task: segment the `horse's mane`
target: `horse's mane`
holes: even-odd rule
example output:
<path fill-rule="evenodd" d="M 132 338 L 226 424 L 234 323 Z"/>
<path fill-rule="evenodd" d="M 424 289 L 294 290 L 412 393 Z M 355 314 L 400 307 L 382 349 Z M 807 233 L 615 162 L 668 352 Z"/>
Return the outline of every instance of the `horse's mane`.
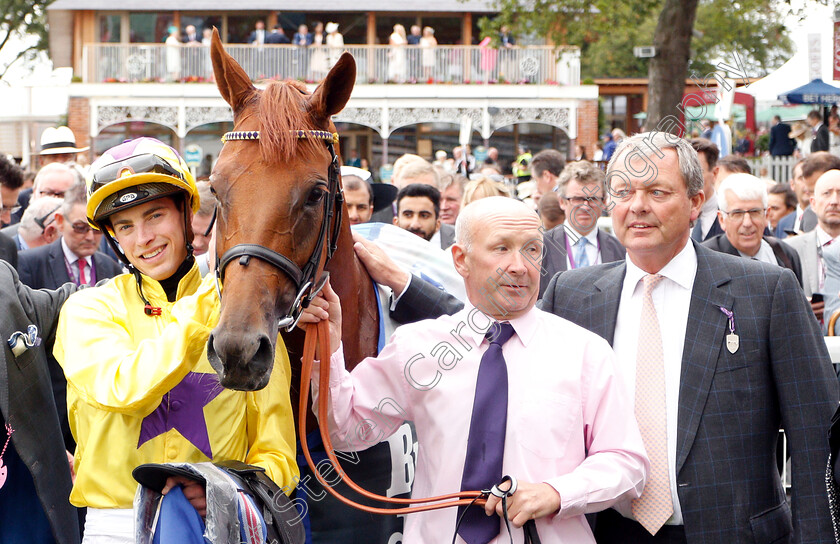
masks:
<path fill-rule="evenodd" d="M 291 131 L 300 130 L 322 129 L 315 125 L 307 110 L 305 99 L 309 94 L 302 83 L 292 80 L 287 80 L 283 82 L 271 81 L 261 93 L 258 104 L 259 120 L 261 125 L 260 146 L 263 158 L 267 162 L 289 161 L 296 155 L 304 159 L 314 159 L 319 148 L 323 149 L 324 145 L 323 141 L 311 139 L 300 139 Z"/>

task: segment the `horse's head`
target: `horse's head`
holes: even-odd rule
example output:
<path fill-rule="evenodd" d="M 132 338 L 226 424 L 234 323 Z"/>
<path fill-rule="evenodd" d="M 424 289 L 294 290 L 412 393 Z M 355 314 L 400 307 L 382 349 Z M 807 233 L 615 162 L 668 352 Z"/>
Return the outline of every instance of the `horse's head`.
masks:
<path fill-rule="evenodd" d="M 257 390 L 267 385 L 273 365 L 279 319 L 291 315 L 305 279 L 294 278 L 312 259 L 318 272 L 322 269 L 333 228 L 327 209 L 331 176 L 338 182 L 337 166 L 330 137 L 336 131 L 330 117 L 342 110 L 350 96 L 355 78 L 355 62 L 348 53 L 343 54 L 326 78 L 310 96 L 303 84 L 292 81 L 269 83 L 263 91 L 256 89 L 243 69 L 223 48 L 218 33 L 214 31 L 211 54 L 217 86 L 234 113 L 234 131 L 224 145 L 211 175 L 211 185 L 219 202 L 216 224 L 216 250 L 222 287 L 220 320 L 208 339 L 208 359 L 225 387 L 242 390 Z M 323 224 L 326 230 L 326 242 L 322 240 Z M 253 140 L 253 132 L 258 132 L 259 140 Z"/>

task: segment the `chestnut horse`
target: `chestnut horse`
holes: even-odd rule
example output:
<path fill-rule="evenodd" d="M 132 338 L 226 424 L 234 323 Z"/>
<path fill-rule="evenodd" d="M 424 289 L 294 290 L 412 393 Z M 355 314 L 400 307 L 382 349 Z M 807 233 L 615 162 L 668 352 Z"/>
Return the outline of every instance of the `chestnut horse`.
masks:
<path fill-rule="evenodd" d="M 294 314 L 294 304 L 301 290 L 285 262 L 301 271 L 311 259 L 316 265 L 316 283 L 333 240 L 336 248 L 327 266 L 332 286 L 342 300 L 344 353 L 349 367 L 377 351 L 379 315 L 372 280 L 354 253 L 347 210 L 337 201 L 342 226 L 332 237 L 335 218 L 327 217 L 330 175 L 338 182 L 337 161 L 329 136 L 337 131 L 330 117 L 342 110 L 350 97 L 355 79 L 355 62 L 350 54 L 344 53 L 312 95 L 297 81 L 270 82 L 262 92 L 254 87 L 245 71 L 224 49 L 215 29 L 210 50 L 216 82 L 221 94 L 234 111 L 234 135 L 225 142 L 211 176 L 211 186 L 219 202 L 216 223 L 216 254 L 220 257 L 221 309 L 219 322 L 208 339 L 208 359 L 226 388 L 256 391 L 267 384 L 274 360 L 278 323 L 282 317 Z M 296 375 L 302 347 L 302 334 L 284 335 Z M 325 233 L 327 240 L 319 240 L 319 233 Z"/>

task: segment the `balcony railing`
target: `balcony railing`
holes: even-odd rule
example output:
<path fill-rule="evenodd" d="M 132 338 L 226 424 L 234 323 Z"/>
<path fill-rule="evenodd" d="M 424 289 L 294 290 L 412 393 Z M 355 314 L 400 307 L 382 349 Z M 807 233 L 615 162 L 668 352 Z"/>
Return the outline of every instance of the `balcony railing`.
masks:
<path fill-rule="evenodd" d="M 434 48 L 349 45 L 342 49 L 314 46 L 303 48 L 285 45 L 227 45 L 226 49 L 243 67 L 253 80 L 290 78 L 310 82 L 320 82 L 345 48 L 353 55 L 357 64 L 357 84 L 410 83 L 451 83 L 458 84 L 481 83 L 543 84 L 578 85 L 580 77 L 579 49 L 572 47 L 559 48 L 544 46 L 535 46 L 498 49 L 475 46 L 439 46 Z M 161 44 L 89 44 L 84 47 L 82 77 L 85 83 L 118 82 L 212 82 L 212 69 L 208 46 L 169 46 Z"/>

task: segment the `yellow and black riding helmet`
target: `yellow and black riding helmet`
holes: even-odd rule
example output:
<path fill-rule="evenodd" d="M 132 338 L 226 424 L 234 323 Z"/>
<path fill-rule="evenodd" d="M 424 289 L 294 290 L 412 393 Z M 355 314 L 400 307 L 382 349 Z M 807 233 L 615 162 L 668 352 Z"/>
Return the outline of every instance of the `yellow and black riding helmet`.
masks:
<path fill-rule="evenodd" d="M 87 193 L 88 199 L 86 209 L 87 220 L 91 226 L 103 232 L 107 240 L 118 256 L 137 277 L 139 286 L 139 272 L 131 264 L 119 248 L 108 218 L 118 212 L 166 196 L 182 196 L 194 215 L 200 207 L 199 193 L 193 176 L 185 162 L 173 148 L 154 138 L 142 137 L 124 142 L 108 150 L 91 165 L 87 178 Z M 185 211 L 184 220 L 188 256 L 192 255 L 192 242 L 191 215 Z"/>

